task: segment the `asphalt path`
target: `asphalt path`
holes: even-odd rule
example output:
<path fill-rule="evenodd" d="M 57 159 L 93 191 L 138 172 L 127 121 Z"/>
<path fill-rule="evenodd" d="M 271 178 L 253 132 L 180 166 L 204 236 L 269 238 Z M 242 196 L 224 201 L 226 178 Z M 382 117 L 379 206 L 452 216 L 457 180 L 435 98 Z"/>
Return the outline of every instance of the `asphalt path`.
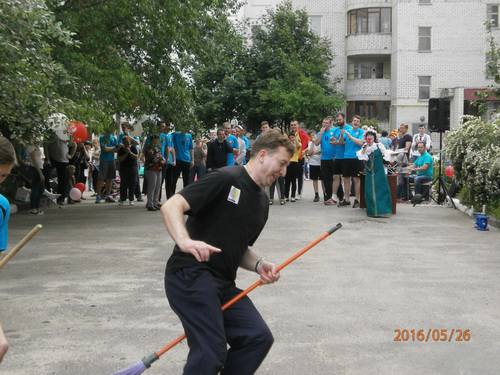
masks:
<path fill-rule="evenodd" d="M 269 222 L 252 250 L 279 265 L 339 222 L 343 227 L 285 268 L 278 283 L 258 288 L 249 294 L 275 335 L 275 344 L 257 374 L 282 375 L 303 374 L 500 374 L 500 230 L 491 226 L 487 232 L 475 230 L 474 219 L 458 210 L 433 204 L 416 206 L 398 203 L 396 215 L 386 219 L 367 217 L 365 209 L 340 208 L 312 202 L 312 183 L 306 180 L 303 200 L 270 206 Z M 180 322 L 170 309 L 164 293 L 163 278 L 165 263 L 174 246 L 158 212 L 147 212 L 144 203 L 121 207 L 112 203 L 95 204 L 89 193 L 85 202 L 69 206 L 46 208 L 46 216 L 32 216 L 25 209 L 12 216 L 9 226 L 9 249 L 13 248 L 37 223 L 44 227 L 0 272 L 0 321 L 11 346 L 0 367 L 1 375 L 47 374 L 66 375 L 92 374 L 109 375 L 131 366 L 142 358 L 163 348 L 183 332 Z M 147 374 L 181 374 L 188 349 L 184 340 L 165 354 L 147 370 Z M 244 290 L 257 280 L 256 274 L 241 270 L 236 283 Z"/>

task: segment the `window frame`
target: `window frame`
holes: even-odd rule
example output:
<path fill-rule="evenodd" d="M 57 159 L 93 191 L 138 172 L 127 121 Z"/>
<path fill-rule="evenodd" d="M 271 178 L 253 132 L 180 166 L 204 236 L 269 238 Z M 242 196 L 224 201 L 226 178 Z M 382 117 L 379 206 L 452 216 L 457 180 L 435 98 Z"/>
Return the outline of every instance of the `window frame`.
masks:
<path fill-rule="evenodd" d="M 426 26 L 419 26 L 418 29 L 418 52 L 420 53 L 424 52 L 425 53 L 432 52 L 432 27 Z M 422 35 L 424 31 L 428 31 L 428 35 Z M 427 40 L 428 48 L 424 45 Z"/>
<path fill-rule="evenodd" d="M 499 28 L 498 19 L 499 21 L 499 9 L 500 5 L 498 4 L 486 4 L 487 6 L 487 20 L 491 22 L 490 23 L 492 28 Z M 496 7 L 496 11 L 493 11 L 492 7 Z M 496 16 L 492 18 L 492 16 Z"/>
<path fill-rule="evenodd" d="M 430 99 L 431 86 L 432 80 L 432 76 L 418 76 L 418 100 L 426 100 Z M 426 87 L 426 89 L 427 95 L 421 96 L 421 94 Z M 422 83 L 422 79 L 428 79 L 428 83 Z"/>
<path fill-rule="evenodd" d="M 348 22 L 347 29 L 348 35 L 373 34 L 388 34 L 392 32 L 392 7 L 371 7 L 369 8 L 360 8 L 349 11 L 347 15 Z M 389 19 L 388 28 L 384 27 L 384 22 L 386 17 Z M 372 23 L 377 22 L 377 27 L 372 30 Z M 371 18 L 373 22 L 369 22 Z"/>

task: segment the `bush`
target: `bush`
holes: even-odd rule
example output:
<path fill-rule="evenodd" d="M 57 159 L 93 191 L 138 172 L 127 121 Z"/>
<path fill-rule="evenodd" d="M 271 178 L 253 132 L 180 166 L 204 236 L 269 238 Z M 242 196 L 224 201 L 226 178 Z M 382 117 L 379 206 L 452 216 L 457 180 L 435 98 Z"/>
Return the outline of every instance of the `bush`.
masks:
<path fill-rule="evenodd" d="M 473 206 L 479 209 L 485 204 L 490 212 L 500 212 L 500 121 L 486 122 L 479 118 L 471 116 L 463 116 L 464 124 L 459 128 L 452 130 L 448 135 L 445 150 L 452 163 L 455 173 L 455 177 L 462 187 L 460 195 L 461 201 L 466 205 Z"/>

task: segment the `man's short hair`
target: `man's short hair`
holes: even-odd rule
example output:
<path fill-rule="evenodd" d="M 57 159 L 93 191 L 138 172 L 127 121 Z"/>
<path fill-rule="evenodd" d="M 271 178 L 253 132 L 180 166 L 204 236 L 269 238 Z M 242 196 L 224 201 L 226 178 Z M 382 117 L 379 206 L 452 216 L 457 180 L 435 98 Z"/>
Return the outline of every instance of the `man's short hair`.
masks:
<path fill-rule="evenodd" d="M 336 116 L 341 116 L 344 120 L 346 117 L 346 115 L 344 113 L 340 112 L 336 114 L 338 115 Z"/>
<path fill-rule="evenodd" d="M 323 119 L 326 120 L 327 120 L 331 123 L 333 123 L 334 119 L 333 116 L 328 116 Z"/>
<path fill-rule="evenodd" d="M 403 127 L 406 129 L 410 128 L 409 127 L 408 124 L 404 123 L 401 123 L 400 126 L 400 128 Z"/>
<path fill-rule="evenodd" d="M 261 150 L 266 150 L 270 154 L 276 153 L 281 146 L 285 147 L 291 156 L 293 156 L 295 152 L 295 148 L 286 135 L 282 134 L 279 129 L 272 129 L 265 131 L 260 135 L 252 146 L 251 157 L 252 158 L 258 154 Z"/>
<path fill-rule="evenodd" d="M 354 114 L 353 119 L 356 118 L 360 120 L 361 123 L 361 116 L 357 115 L 355 115 Z"/>
<path fill-rule="evenodd" d="M 269 125 L 268 121 L 262 121 L 261 124 L 261 128 L 263 125 L 267 125 L 265 124 Z"/>

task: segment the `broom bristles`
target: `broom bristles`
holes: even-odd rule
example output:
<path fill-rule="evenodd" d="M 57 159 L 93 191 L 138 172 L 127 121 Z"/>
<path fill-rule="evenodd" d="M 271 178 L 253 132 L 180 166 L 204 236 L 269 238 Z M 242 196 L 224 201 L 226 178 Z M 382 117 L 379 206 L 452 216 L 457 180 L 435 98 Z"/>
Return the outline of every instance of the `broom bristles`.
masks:
<path fill-rule="evenodd" d="M 136 363 L 128 368 L 120 371 L 112 375 L 137 375 L 141 374 L 147 369 L 146 366 L 143 361 L 141 361 Z"/>

